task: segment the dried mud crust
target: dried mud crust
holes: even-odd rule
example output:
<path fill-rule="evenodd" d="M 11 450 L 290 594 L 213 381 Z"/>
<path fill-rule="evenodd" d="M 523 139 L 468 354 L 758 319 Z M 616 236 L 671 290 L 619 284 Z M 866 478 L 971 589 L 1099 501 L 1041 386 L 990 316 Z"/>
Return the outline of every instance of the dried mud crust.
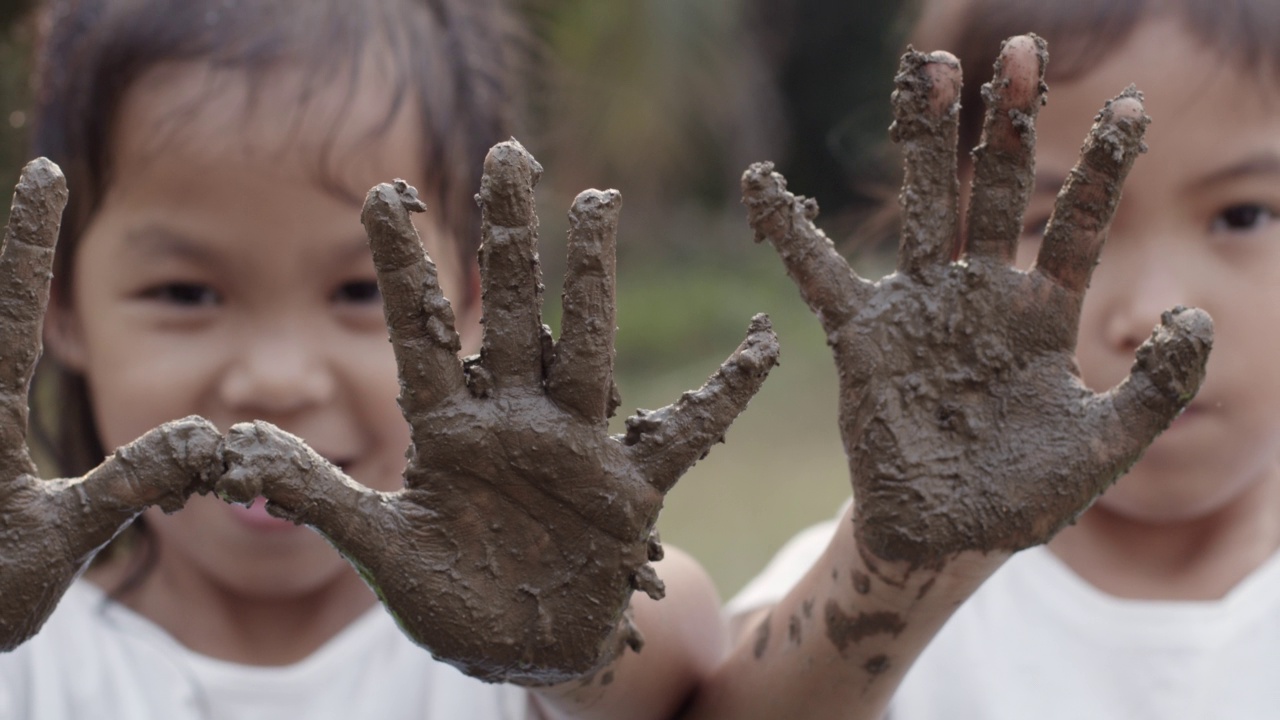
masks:
<path fill-rule="evenodd" d="M 26 448 L 27 397 L 32 371 L 41 349 L 41 324 L 48 297 L 54 246 L 67 193 L 62 173 L 54 164 L 41 158 L 26 165 L 16 188 L 0 260 L 0 652 L 11 650 L 37 633 L 69 586 L 95 553 L 145 508 L 155 504 L 170 512 L 180 508 L 191 493 L 209 489 L 222 470 L 221 436 L 208 422 L 194 417 L 166 424 L 118 450 L 82 479 L 40 480 Z"/>
<path fill-rule="evenodd" d="M 1179 308 L 1166 312 L 1152 336 L 1139 350 L 1129 378 L 1110 391 L 1096 394 L 1082 385 L 1073 358 L 1081 302 L 1127 172 L 1141 150 L 1146 124 L 1140 93 L 1128 88 L 1101 110 L 1053 213 L 1036 265 L 1026 273 L 1011 266 L 1034 173 L 1034 117 L 1043 100 L 1044 43 L 1033 35 L 1007 40 L 984 95 L 988 109 L 981 146 L 976 151 L 968 238 L 955 261 L 957 232 L 956 127 L 960 81 L 959 63 L 949 54 L 907 52 L 896 80 L 893 138 L 903 146 L 907 172 L 902 190 L 903 226 L 897 271 L 875 283 L 859 278 L 815 225 L 817 203 L 792 194 L 769 163 L 753 165 L 743 176 L 744 201 L 757 239 L 771 241 L 827 333 L 839 372 L 841 428 L 856 498 L 855 531 L 866 558 L 937 569 L 961 551 L 1013 551 L 1044 542 L 1081 512 L 1130 465 L 1197 392 L 1212 341 L 1212 323 L 1204 312 Z"/>
<path fill-rule="evenodd" d="M 628 419 L 625 437 L 609 437 L 606 422 L 619 403 L 613 381 L 614 245 L 621 199 L 617 191 L 585 191 L 572 203 L 562 337 L 554 343 L 542 322 L 533 191 L 542 167 L 513 140 L 490 150 L 479 198 L 483 212 L 481 261 L 484 338 L 480 355 L 459 361 L 453 315 L 408 215 L 423 208 L 414 190 L 400 181 L 371 189 L 362 217 L 369 234 L 402 383 L 400 403 L 413 434 L 403 491 L 382 494 L 358 485 L 287 433 L 264 423 L 238 425 L 228 435 L 226 451 L 230 470 L 217 486 L 220 495 L 241 502 L 265 495 L 269 512 L 318 529 L 359 569 L 409 636 L 440 658 L 484 680 L 546 685 L 589 675 L 641 640 L 625 615 L 633 589 L 661 598 L 663 587 L 649 562 L 662 556 L 653 528 L 666 490 L 719 440 L 777 361 L 778 345 L 765 317 L 754 318 L 745 341 L 700 390 L 685 393 L 673 405 Z"/>

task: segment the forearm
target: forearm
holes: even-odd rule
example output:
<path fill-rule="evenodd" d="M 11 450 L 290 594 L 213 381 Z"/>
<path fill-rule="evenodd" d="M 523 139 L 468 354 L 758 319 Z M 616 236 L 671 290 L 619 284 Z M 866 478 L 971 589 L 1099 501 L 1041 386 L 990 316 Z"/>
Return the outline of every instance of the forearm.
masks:
<path fill-rule="evenodd" d="M 1008 556 L 1004 554 L 965 553 L 949 561 L 941 570 L 916 569 L 911 571 L 860 554 L 854 535 L 850 511 L 846 513 L 828 547 L 804 578 L 775 606 L 758 612 L 742 625 L 728 657 L 704 683 L 685 717 L 698 719 L 727 718 L 739 719 L 792 717 L 803 706 L 806 718 L 880 718 L 907 670 L 954 611 Z"/>
<path fill-rule="evenodd" d="M 673 717 L 688 700 L 700 683 L 710 676 L 723 656 L 726 640 L 718 595 L 708 576 L 690 556 L 668 546 L 666 559 L 654 565 L 667 587 L 666 598 L 655 602 L 642 593 L 636 593 L 632 598 L 633 619 L 645 639 L 640 653 L 626 650 L 610 665 L 583 679 L 535 691 L 536 705 L 545 720 L 622 720 L 663 719 Z"/>

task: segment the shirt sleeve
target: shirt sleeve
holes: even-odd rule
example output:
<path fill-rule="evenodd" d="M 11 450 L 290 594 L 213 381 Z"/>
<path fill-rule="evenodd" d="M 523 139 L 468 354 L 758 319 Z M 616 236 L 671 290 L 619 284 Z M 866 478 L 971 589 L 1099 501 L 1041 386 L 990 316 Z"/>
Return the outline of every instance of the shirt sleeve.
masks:
<path fill-rule="evenodd" d="M 828 546 L 850 501 L 844 504 L 835 518 L 806 528 L 788 540 L 769 562 L 761 573 L 751 580 L 726 605 L 726 615 L 734 616 L 776 603 L 804 576 Z"/>

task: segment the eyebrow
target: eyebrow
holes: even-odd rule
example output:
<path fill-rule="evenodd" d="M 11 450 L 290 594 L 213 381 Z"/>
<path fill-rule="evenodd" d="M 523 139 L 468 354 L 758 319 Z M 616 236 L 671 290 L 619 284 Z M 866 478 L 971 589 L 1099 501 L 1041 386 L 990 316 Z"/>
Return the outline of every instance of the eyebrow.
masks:
<path fill-rule="evenodd" d="M 1274 175 L 1280 175 L 1280 155 L 1270 151 L 1267 151 L 1251 156 L 1198 178 L 1190 184 L 1190 189 L 1198 190 L 1218 183 L 1250 177 Z"/>
<path fill-rule="evenodd" d="M 171 229 L 156 225 L 148 225 L 133 230 L 125 234 L 124 240 L 126 251 L 137 254 L 178 259 L 195 263 L 208 264 L 214 262 L 214 254 L 198 240 Z"/>

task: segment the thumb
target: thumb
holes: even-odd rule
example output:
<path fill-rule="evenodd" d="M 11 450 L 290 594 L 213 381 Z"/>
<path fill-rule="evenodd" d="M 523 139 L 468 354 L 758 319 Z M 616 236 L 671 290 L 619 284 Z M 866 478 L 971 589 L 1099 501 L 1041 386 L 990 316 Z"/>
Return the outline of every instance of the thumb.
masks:
<path fill-rule="evenodd" d="M 215 484 L 215 492 L 226 501 L 247 504 L 264 497 L 270 514 L 298 524 L 311 526 L 336 543 L 364 530 L 362 525 L 383 506 L 384 495 L 356 482 L 313 450 L 300 438 L 264 420 L 234 425 L 225 438 L 226 471 Z"/>
<path fill-rule="evenodd" d="M 1213 340 L 1213 322 L 1208 314 L 1200 309 L 1177 307 L 1162 314 L 1161 324 L 1155 328 L 1150 338 L 1139 347 L 1129 376 L 1102 398 L 1104 410 L 1098 437 L 1113 438 L 1110 461 L 1115 465 L 1114 475 L 1106 479 L 1106 486 L 1134 464 L 1149 444 L 1168 426 L 1193 398 L 1203 382 L 1206 365 Z"/>
<path fill-rule="evenodd" d="M 204 418 L 193 416 L 163 424 L 121 448 L 81 479 L 52 481 L 61 511 L 69 520 L 67 527 L 74 528 L 77 537 L 72 540 L 78 552 L 92 552 L 112 538 L 122 527 L 149 506 L 155 505 L 170 513 L 181 508 L 191 493 L 205 491 L 222 469 L 222 438 L 216 428 Z"/>

